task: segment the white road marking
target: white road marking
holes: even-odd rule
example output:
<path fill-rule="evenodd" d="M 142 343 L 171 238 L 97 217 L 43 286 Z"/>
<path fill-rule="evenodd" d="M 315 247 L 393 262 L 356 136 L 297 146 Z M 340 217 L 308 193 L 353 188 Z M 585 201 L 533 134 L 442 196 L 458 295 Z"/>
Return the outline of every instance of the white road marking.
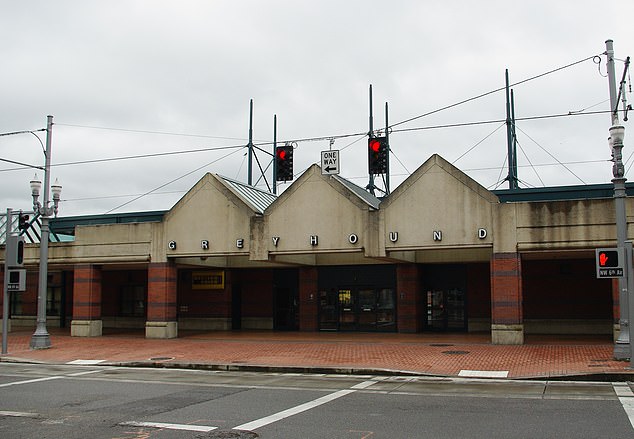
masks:
<path fill-rule="evenodd" d="M 627 383 L 613 383 L 613 387 L 616 394 L 623 407 L 628 418 L 633 428 L 634 428 L 634 393 L 631 389 Z"/>
<path fill-rule="evenodd" d="M 27 384 L 45 381 L 53 380 L 63 378 L 62 376 L 52 376 L 50 377 L 40 378 L 28 380 L 12 382 L 8 383 L 0 384 L 0 388 L 3 387 L 7 387 L 17 385 Z"/>
<path fill-rule="evenodd" d="M 75 377 L 87 375 L 101 372 L 103 371 L 99 369 L 95 370 L 91 370 L 79 372 L 68 374 L 65 376 L 70 377 Z"/>
<path fill-rule="evenodd" d="M 292 416 L 330 402 L 339 398 L 355 392 L 358 390 L 366 388 L 376 383 L 378 381 L 370 380 L 355 385 L 348 389 L 341 390 L 324 396 L 308 402 L 250 422 L 236 426 L 232 429 L 239 430 L 244 430 L 251 431 L 278 421 L 285 418 Z"/>
<path fill-rule="evenodd" d="M 461 370 L 458 376 L 463 377 L 489 378 L 507 378 L 510 371 L 494 371 L 472 370 Z"/>
<path fill-rule="evenodd" d="M 71 365 L 96 365 L 104 362 L 106 360 L 86 360 L 78 359 L 66 363 L 66 364 Z"/>
<path fill-rule="evenodd" d="M 159 428 L 173 430 L 198 431 L 196 432 L 208 432 L 216 429 L 219 427 L 188 424 L 163 423 L 155 422 L 125 422 L 118 424 L 124 426 L 142 427 Z"/>
<path fill-rule="evenodd" d="M 39 414 L 30 412 L 26 412 L 6 411 L 0 411 L 0 416 L 13 417 L 21 417 L 36 418 L 40 416 Z"/>

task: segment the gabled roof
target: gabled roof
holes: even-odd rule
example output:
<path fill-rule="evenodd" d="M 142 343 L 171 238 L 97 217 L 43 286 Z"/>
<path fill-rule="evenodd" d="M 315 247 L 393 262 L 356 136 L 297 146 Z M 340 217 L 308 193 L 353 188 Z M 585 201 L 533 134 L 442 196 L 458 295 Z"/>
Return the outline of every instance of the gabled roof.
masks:
<path fill-rule="evenodd" d="M 246 204 L 252 208 L 255 211 L 262 214 L 267 207 L 278 197 L 275 194 L 265 191 L 238 181 L 216 174 L 217 179 L 222 183 Z"/>
<path fill-rule="evenodd" d="M 349 190 L 359 197 L 364 202 L 374 209 L 378 209 L 381 201 L 380 199 L 373 195 L 363 188 L 338 175 L 334 175 L 335 180 L 336 180 L 343 185 Z"/>

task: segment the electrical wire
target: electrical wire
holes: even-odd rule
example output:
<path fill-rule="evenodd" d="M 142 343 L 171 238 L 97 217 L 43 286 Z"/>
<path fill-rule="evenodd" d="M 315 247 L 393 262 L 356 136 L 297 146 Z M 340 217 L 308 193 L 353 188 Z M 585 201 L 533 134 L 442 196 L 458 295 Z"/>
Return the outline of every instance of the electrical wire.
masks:
<path fill-rule="evenodd" d="M 515 128 L 519 130 L 545 152 L 558 163 L 562 166 L 575 177 L 580 180 L 582 184 L 586 185 L 586 182 L 582 179 L 569 168 L 560 161 L 558 159 L 542 146 L 534 139 L 523 130 L 520 128 L 515 124 Z"/>
<path fill-rule="evenodd" d="M 396 123 L 389 126 L 391 128 L 428 116 L 464 104 L 487 96 L 504 90 L 508 87 L 504 86 L 461 101 L 440 108 Z M 514 83 L 509 85 L 509 88 L 522 84 L 568 68 L 595 58 L 597 55 L 593 55 L 588 57 L 543 73 Z"/>
<path fill-rule="evenodd" d="M 46 131 L 46 128 L 42 128 L 44 129 L 32 130 L 28 130 L 18 131 L 12 132 L 0 133 L 0 137 L 15 135 L 23 134 L 27 134 L 37 132 Z"/>
<path fill-rule="evenodd" d="M 500 125 L 494 130 L 486 136 L 471 147 L 456 159 L 451 163 L 454 164 L 486 140 L 499 130 L 501 128 L 506 124 L 504 123 Z"/>
<path fill-rule="evenodd" d="M 149 134 L 173 136 L 216 139 L 227 140 L 234 140 L 247 141 L 247 139 L 236 137 L 215 136 L 207 135 L 185 133 L 181 133 L 158 131 L 145 130 L 110 127 L 95 126 L 75 124 L 59 123 L 54 124 L 60 126 L 101 130 L 125 132 L 134 133 Z"/>
<path fill-rule="evenodd" d="M 411 175 L 411 171 L 409 171 L 409 170 L 395 153 L 390 147 L 390 152 L 391 154 L 398 162 L 407 173 L 408 176 Z"/>
<path fill-rule="evenodd" d="M 95 159 L 51 164 L 50 167 L 57 167 L 88 164 L 138 159 L 145 158 L 150 158 L 193 153 L 216 151 L 230 149 L 244 148 L 246 145 L 229 145 L 231 146 L 226 146 L 203 148 L 189 150 L 158 153 L 154 153 L 129 156 L 114 157 L 99 159 Z M 0 172 L 3 172 L 24 169 L 22 168 L 1 169 Z M 4 161 L 8 161 L 10 160 L 0 159 Z M 31 167 L 30 165 L 23 165 Z M 18 164 L 20 163 L 14 162 L 14 163 Z"/>
<path fill-rule="evenodd" d="M 535 167 L 528 156 L 526 152 L 520 143 L 516 138 L 516 146 L 517 144 L 524 155 L 530 166 L 541 183 L 544 188 L 546 186 L 544 182 L 538 173 Z"/>
<path fill-rule="evenodd" d="M 120 205 L 104 213 L 106 214 L 110 213 L 136 201 L 161 189 L 198 171 L 217 162 L 234 154 L 240 150 L 236 150 L 217 159 L 210 162 L 176 178 L 153 189 L 132 199 L 127 202 Z"/>

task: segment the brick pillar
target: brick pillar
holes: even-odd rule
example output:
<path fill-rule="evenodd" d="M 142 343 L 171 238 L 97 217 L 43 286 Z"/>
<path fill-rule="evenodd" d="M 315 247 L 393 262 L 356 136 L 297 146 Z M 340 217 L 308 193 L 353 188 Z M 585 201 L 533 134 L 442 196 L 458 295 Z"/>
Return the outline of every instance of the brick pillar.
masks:
<path fill-rule="evenodd" d="M 148 289 L 146 333 L 146 338 L 177 338 L 177 269 L 173 264 L 169 263 L 150 263 L 148 267 Z"/>
<path fill-rule="evenodd" d="M 522 293 L 521 260 L 519 253 L 494 253 L 491 262 L 491 284 L 492 344 L 524 344 L 524 335 Z"/>
<path fill-rule="evenodd" d="M 413 333 L 420 332 L 422 327 L 421 302 L 420 297 L 421 291 L 419 266 L 412 264 L 400 264 L 396 266 L 396 283 L 397 305 L 397 328 L 399 333 Z"/>
<path fill-rule="evenodd" d="M 89 337 L 102 336 L 102 272 L 100 266 L 89 264 L 82 264 L 74 266 L 73 293 L 73 318 L 71 322 L 71 336 Z"/>
<path fill-rule="evenodd" d="M 308 268 L 299 268 L 299 327 L 300 331 L 317 331 L 319 327 L 318 324 L 318 269 L 314 267 Z"/>

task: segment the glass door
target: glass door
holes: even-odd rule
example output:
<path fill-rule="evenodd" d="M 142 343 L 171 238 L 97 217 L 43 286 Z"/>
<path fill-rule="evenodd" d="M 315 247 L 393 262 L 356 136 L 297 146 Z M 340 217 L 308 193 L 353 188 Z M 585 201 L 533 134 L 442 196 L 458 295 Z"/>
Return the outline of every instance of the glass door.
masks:
<path fill-rule="evenodd" d="M 396 331 L 396 315 L 394 289 L 382 289 L 377 292 L 377 308 L 376 310 L 377 330 L 384 331 Z"/>
<path fill-rule="evenodd" d="M 328 291 L 324 290 L 320 291 L 319 313 L 320 311 L 319 330 L 366 331 L 396 331 L 396 317 L 394 289 L 384 289 L 345 287 L 341 287 L 336 290 L 332 289 Z"/>
<path fill-rule="evenodd" d="M 433 331 L 459 331 L 466 330 L 465 295 L 462 289 L 455 288 L 446 290 L 427 290 L 427 313 L 426 328 Z"/>
<path fill-rule="evenodd" d="M 339 303 L 339 329 L 344 330 L 352 330 L 356 329 L 357 323 L 357 315 L 355 299 L 356 293 L 354 296 L 351 289 L 339 289 L 338 293 Z"/>
<path fill-rule="evenodd" d="M 428 329 L 441 331 L 446 329 L 446 320 L 445 297 L 444 291 L 440 290 L 429 290 L 427 293 L 427 318 L 426 325 Z"/>
<path fill-rule="evenodd" d="M 337 330 L 339 321 L 338 310 L 338 293 L 333 289 L 326 291 L 320 291 L 320 307 L 319 311 L 320 315 L 320 330 Z"/>
<path fill-rule="evenodd" d="M 358 297 L 358 315 L 359 329 L 363 331 L 372 331 L 376 330 L 377 318 L 376 313 L 377 301 L 375 291 L 371 289 L 363 289 L 357 291 Z"/>

